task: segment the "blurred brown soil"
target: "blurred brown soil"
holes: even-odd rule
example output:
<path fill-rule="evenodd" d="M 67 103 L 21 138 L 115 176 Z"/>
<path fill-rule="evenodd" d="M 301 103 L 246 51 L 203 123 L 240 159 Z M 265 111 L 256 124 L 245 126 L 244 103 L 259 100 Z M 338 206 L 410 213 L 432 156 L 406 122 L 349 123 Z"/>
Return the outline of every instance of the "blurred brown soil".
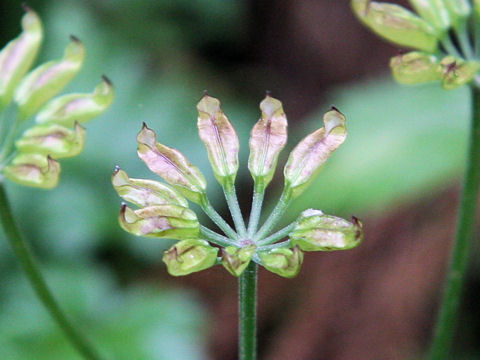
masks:
<path fill-rule="evenodd" d="M 261 360 L 356 360 L 360 359 L 379 360 L 407 359 L 423 350 L 429 338 L 444 275 L 455 222 L 456 189 L 449 189 L 436 196 L 397 210 L 380 219 L 364 219 L 365 241 L 360 247 L 352 251 L 324 253 L 307 253 L 300 275 L 294 279 L 285 279 L 261 269 L 259 279 L 259 351 Z M 208 329 L 212 360 L 233 360 L 237 358 L 237 294 L 236 281 L 221 266 L 182 278 L 163 278 L 172 285 L 193 288 L 201 293 L 213 320 Z"/>

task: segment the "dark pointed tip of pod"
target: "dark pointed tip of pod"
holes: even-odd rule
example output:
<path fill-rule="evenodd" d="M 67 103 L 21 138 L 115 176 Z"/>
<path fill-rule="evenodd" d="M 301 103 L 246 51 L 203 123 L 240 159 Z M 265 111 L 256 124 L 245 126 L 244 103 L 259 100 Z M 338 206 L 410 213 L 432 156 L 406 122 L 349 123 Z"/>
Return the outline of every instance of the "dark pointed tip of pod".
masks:
<path fill-rule="evenodd" d="M 144 121 L 142 124 L 142 131 L 144 129 L 148 129 L 148 127 L 146 123 Z"/>
<path fill-rule="evenodd" d="M 270 90 L 266 90 L 265 92 L 266 96 L 271 96 L 271 91 Z"/>
<path fill-rule="evenodd" d="M 115 165 L 114 170 L 114 174 L 117 174 L 121 169 L 119 165 Z"/>
<path fill-rule="evenodd" d="M 102 75 L 101 78 L 104 82 L 111 86 L 113 85 L 112 81 L 105 75 Z"/>
<path fill-rule="evenodd" d="M 206 90 L 203 90 L 203 95 L 205 96 L 209 96 L 208 90 L 204 89 Z"/>
<path fill-rule="evenodd" d="M 70 36 L 71 41 L 78 43 L 81 43 L 81 40 L 76 36 L 72 34 Z"/>

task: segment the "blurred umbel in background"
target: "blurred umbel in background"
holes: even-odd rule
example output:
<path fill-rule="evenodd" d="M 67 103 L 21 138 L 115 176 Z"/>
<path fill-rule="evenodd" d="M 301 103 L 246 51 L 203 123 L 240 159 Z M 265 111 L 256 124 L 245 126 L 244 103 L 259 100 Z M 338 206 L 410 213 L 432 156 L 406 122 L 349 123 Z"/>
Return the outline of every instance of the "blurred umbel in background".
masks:
<path fill-rule="evenodd" d="M 62 305 L 105 354 L 116 359 L 235 359 L 237 338 L 236 279 L 220 268 L 180 278 L 169 277 L 161 261 L 162 251 L 172 244 L 161 239 L 136 239 L 123 232 L 116 223 L 120 204 L 109 180 L 115 164 L 139 177 L 149 173 L 136 156 L 136 135 L 144 121 L 158 133 L 161 142 L 181 150 L 214 182 L 196 130 L 196 104 L 205 89 L 222 100 L 222 107 L 238 131 L 243 145 L 259 115 L 258 105 L 267 90 L 283 102 L 289 121 L 289 147 L 293 146 L 301 135 L 320 126 L 322 114 L 332 102 L 346 115 L 350 134 L 344 146 L 332 157 L 309 190 L 292 205 L 292 217 L 310 206 L 344 216 L 356 215 L 364 220 L 365 241 L 358 249 L 343 253 L 307 253 L 300 276 L 289 281 L 261 270 L 259 282 L 259 359 L 314 360 L 409 359 L 419 355 L 427 347 L 436 313 L 454 227 L 458 177 L 463 169 L 468 108 L 463 90 L 446 93 L 435 85 L 407 88 L 391 82 L 387 63 L 399 50 L 378 39 L 360 25 L 351 12 L 348 1 L 307 0 L 285 1 L 184 0 L 180 1 L 37 1 L 30 2 L 45 22 L 46 42 L 40 60 L 58 57 L 72 32 L 86 44 L 88 62 L 72 88 L 84 90 L 105 71 L 115 84 L 118 96 L 111 110 L 90 126 L 85 152 L 80 157 L 66 161 L 60 186 L 49 193 L 9 186 L 13 206 Z M 3 273 L 0 294 L 0 357 L 7 359 L 79 359 L 28 290 L 5 242 L 0 240 L 0 269 Z M 456 358 L 463 359 L 480 357 L 478 311 L 479 265 L 473 260 L 459 330 Z M 0 37 L 2 46 L 19 32 L 20 3 L 0 0 Z M 283 151 L 277 173 L 267 192 L 267 208 L 283 186 L 282 169 L 288 150 Z M 249 173 L 243 172 L 236 181 L 240 199 L 249 204 L 252 184 Z M 211 185 L 208 196 L 221 205 L 219 188 Z M 240 161 L 245 165 L 249 147 L 242 147 Z"/>

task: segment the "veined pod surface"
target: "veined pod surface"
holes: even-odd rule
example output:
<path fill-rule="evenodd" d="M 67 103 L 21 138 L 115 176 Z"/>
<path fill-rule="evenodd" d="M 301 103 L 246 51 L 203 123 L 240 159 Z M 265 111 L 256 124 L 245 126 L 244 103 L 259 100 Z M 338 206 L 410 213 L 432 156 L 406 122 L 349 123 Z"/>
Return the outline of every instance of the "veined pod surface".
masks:
<path fill-rule="evenodd" d="M 448 9 L 450 15 L 452 27 L 456 27 L 466 20 L 466 19 L 470 14 L 471 10 L 471 6 L 469 0 L 443 0 L 447 9 Z"/>
<path fill-rule="evenodd" d="M 197 124 L 200 137 L 205 144 L 210 162 L 212 166 L 215 177 L 224 188 L 229 189 L 233 186 L 238 169 L 238 161 L 239 141 L 235 129 L 221 109 L 219 100 L 206 94 L 197 105 L 198 115 L 198 119 Z"/>
<path fill-rule="evenodd" d="M 163 205 L 168 204 L 179 205 L 184 207 L 188 207 L 188 202 L 179 192 L 168 186 L 159 182 L 151 180 L 137 179 L 130 178 L 126 172 L 117 167 L 112 176 L 112 184 L 117 192 L 124 200 L 141 207 L 145 207 L 155 205 Z"/>
<path fill-rule="evenodd" d="M 206 182 L 204 177 L 198 168 L 190 163 L 182 153 L 175 149 L 168 147 L 157 142 L 155 132 L 144 125 L 137 137 L 138 145 L 138 156 L 144 161 L 151 171 L 162 177 L 167 182 L 173 186 L 188 199 L 197 203 L 202 203 L 206 197 Z"/>
<path fill-rule="evenodd" d="M 398 5 L 385 3 L 380 3 L 368 0 L 352 0 L 351 2 L 354 12 L 361 21 L 374 32 L 388 40 L 399 45 L 421 50 L 432 53 L 436 51 L 438 41 L 437 36 L 437 32 L 434 27 L 421 18 L 410 11 Z"/>
<path fill-rule="evenodd" d="M 41 21 L 37 14 L 32 10 L 25 6 L 26 12 L 22 19 L 21 23 L 23 31 L 17 38 L 9 42 L 0 52 L 0 111 L 4 108 L 11 102 L 15 88 L 30 68 L 37 55 L 43 39 L 43 30 Z"/>
<path fill-rule="evenodd" d="M 145 207 L 137 210 L 133 210 L 124 204 L 121 210 L 119 219 L 121 227 L 128 232 L 138 236 L 169 238 L 179 240 L 198 237 L 199 231 L 199 223 L 195 213 L 187 208 L 181 206 L 169 204 Z"/>
<path fill-rule="evenodd" d="M 55 187 L 58 183 L 60 172 L 60 164 L 49 156 L 47 156 L 40 154 L 19 154 L 12 160 L 10 164 L 3 169 L 3 172 L 7 178 L 16 183 L 27 186 L 49 189 Z"/>
<path fill-rule="evenodd" d="M 62 59 L 48 62 L 32 70 L 22 81 L 19 85 L 15 93 L 14 98 L 18 106 L 22 118 L 25 119 L 32 115 L 45 103 L 57 94 L 70 82 L 80 69 L 83 63 L 85 56 L 85 48 L 81 41 L 75 37 L 71 37 L 71 41 L 66 48 Z"/>
<path fill-rule="evenodd" d="M 101 114 L 112 104 L 114 97 L 114 90 L 111 82 L 104 76 L 102 81 L 94 90 L 92 94 L 85 94 L 77 93 L 64 95 L 51 100 L 41 108 L 35 118 L 37 123 L 57 123 L 68 127 L 73 126 L 74 122 L 84 123 Z"/>
<path fill-rule="evenodd" d="M 462 59 L 454 57 L 455 56 L 448 55 L 441 60 L 438 69 L 442 81 L 442 85 L 444 89 L 451 90 L 466 84 L 473 80 L 475 76 L 480 69 L 480 63 L 476 61 L 465 61 Z"/>
<path fill-rule="evenodd" d="M 213 266 L 216 262 L 217 258 L 218 249 L 209 245 L 207 241 L 199 239 L 187 239 L 179 242 L 172 246 L 169 250 L 165 251 L 162 259 L 165 264 L 170 275 L 177 276 L 181 276 L 186 275 L 206 269 Z"/>
<path fill-rule="evenodd" d="M 229 246 L 223 249 L 222 250 L 222 265 L 234 276 L 239 277 L 243 272 L 246 268 L 250 262 L 256 250 L 256 246 L 252 244 L 241 248 L 238 248 L 234 246 Z"/>
<path fill-rule="evenodd" d="M 85 139 L 85 129 L 80 125 L 77 122 L 73 130 L 57 124 L 50 124 L 38 125 L 26 130 L 20 139 L 16 141 L 15 145 L 18 150 L 23 153 L 36 153 L 53 156 L 56 159 L 75 156 L 79 154 L 83 150 Z"/>
<path fill-rule="evenodd" d="M 264 252 L 259 252 L 258 254 L 261 260 L 262 264 L 266 269 L 283 277 L 292 278 L 298 275 L 302 265 L 304 256 L 302 251 L 298 247 L 294 247 L 293 249 L 284 248 L 280 248 L 274 249 Z"/>
<path fill-rule="evenodd" d="M 276 167 L 279 155 L 281 151 L 285 146 L 287 141 L 287 119 L 280 101 L 267 95 L 265 99 L 260 104 L 262 115 L 260 119 L 254 126 L 251 132 L 250 141 L 250 154 L 248 162 L 248 167 L 256 185 L 265 188 L 272 180 Z"/>
<path fill-rule="evenodd" d="M 440 80 L 441 76 L 438 71 L 439 59 L 433 55 L 421 52 L 414 52 L 398 55 L 392 58 L 390 62 L 390 66 L 392 70 L 392 73 L 396 81 L 403 84 L 417 84 Z"/>
<path fill-rule="evenodd" d="M 444 0 L 408 0 L 417 13 L 430 24 L 438 30 L 439 35 L 443 35 L 450 26 L 450 15 L 448 10 L 445 4 Z"/>
<path fill-rule="evenodd" d="M 299 246 L 302 251 L 324 251 L 345 250 L 353 248 L 360 244 L 363 239 L 362 223 L 357 219 L 353 217 L 351 222 L 338 217 L 324 214 L 319 210 L 310 209 L 304 211 L 300 216 L 293 231 L 289 234 L 292 244 Z"/>
<path fill-rule="evenodd" d="M 295 197 L 301 194 L 315 176 L 320 168 L 334 151 L 343 143 L 347 135 L 345 116 L 336 109 L 334 107 L 323 116 L 324 126 L 306 137 L 296 146 L 290 154 L 284 169 L 285 183 L 285 188 L 292 191 L 292 196 Z"/>

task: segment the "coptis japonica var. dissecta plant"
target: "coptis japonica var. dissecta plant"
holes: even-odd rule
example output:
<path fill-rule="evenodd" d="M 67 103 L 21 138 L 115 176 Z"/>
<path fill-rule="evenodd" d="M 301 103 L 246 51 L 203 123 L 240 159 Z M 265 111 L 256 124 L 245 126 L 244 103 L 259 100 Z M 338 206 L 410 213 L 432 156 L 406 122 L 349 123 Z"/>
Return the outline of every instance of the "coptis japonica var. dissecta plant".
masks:
<path fill-rule="evenodd" d="M 304 251 L 327 251 L 351 249 L 359 244 L 363 238 L 362 223 L 354 217 L 349 221 L 312 209 L 305 210 L 293 223 L 272 234 L 273 229 L 291 202 L 303 192 L 328 158 L 345 140 L 347 133 L 344 115 L 334 108 L 327 112 L 323 117 L 324 126 L 306 137 L 292 151 L 284 168 L 284 190 L 275 208 L 262 226 L 258 227 L 265 190 L 273 178 L 279 154 L 287 142 L 287 120 L 281 102 L 267 94 L 266 98 L 260 104 L 262 115 L 251 131 L 248 167 L 254 181 L 254 192 L 248 227 L 245 223 L 237 199 L 234 185 L 239 165 L 238 159 L 239 141 L 235 130 L 221 109 L 219 100 L 206 94 L 198 104 L 198 127 L 200 138 L 204 142 L 215 177 L 222 187 L 235 226 L 235 230 L 214 210 L 207 197 L 207 185 L 204 177 L 198 168 L 190 163 L 182 153 L 158 142 L 155 132 L 144 124 L 137 137 L 138 145 L 138 156 L 145 162 L 149 169 L 161 177 L 167 184 L 151 180 L 129 178 L 126 172 L 117 167 L 112 176 L 113 187 L 124 200 L 134 205 L 134 209 L 122 203 L 119 219 L 121 227 L 134 235 L 141 236 L 177 239 L 177 243 L 164 253 L 163 259 L 170 274 L 176 276 L 189 274 L 220 264 L 233 275 L 240 278 L 240 359 L 254 359 L 256 355 L 255 318 L 257 264 L 281 276 L 290 278 L 297 275 L 302 265 Z M 220 234 L 200 224 L 194 211 L 189 209 L 187 200 L 197 204 L 225 234 Z M 287 236 L 287 241 L 278 242 Z"/>
<path fill-rule="evenodd" d="M 461 293 L 467 267 L 469 255 L 475 227 L 475 219 L 480 181 L 480 36 L 480 0 L 409 0 L 416 13 L 398 5 L 366 0 L 351 0 L 352 8 L 359 19 L 375 33 L 396 44 L 416 50 L 393 58 L 390 63 L 394 77 L 398 82 L 406 84 L 415 84 L 440 80 L 444 89 L 453 89 L 466 84 L 470 85 L 471 92 L 472 116 L 467 167 L 465 174 L 458 218 L 456 238 L 450 262 L 450 269 L 447 277 L 442 304 L 433 341 L 430 350 L 429 359 L 450 359 L 450 349 L 453 339 Z"/>
<path fill-rule="evenodd" d="M 76 348 L 85 358 L 96 359 L 97 355 L 67 319 L 51 294 L 22 235 L 13 218 L 4 185 L 6 179 L 21 185 L 49 189 L 57 185 L 60 173 L 60 165 L 58 159 L 76 156 L 82 151 L 84 145 L 85 131 L 82 124 L 103 113 L 113 103 L 114 91 L 111 83 L 105 76 L 91 93 L 75 93 L 57 96 L 77 74 L 81 68 L 85 58 L 85 47 L 78 38 L 72 35 L 62 58 L 44 63 L 31 70 L 32 65 L 40 49 L 43 38 L 43 29 L 41 20 L 35 12 L 27 6 L 23 6 L 26 12 L 21 21 L 23 30 L 19 36 L 8 43 L 0 52 L 0 218 L 4 232 L 39 298 Z M 34 117 L 34 124 L 28 123 Z"/>

